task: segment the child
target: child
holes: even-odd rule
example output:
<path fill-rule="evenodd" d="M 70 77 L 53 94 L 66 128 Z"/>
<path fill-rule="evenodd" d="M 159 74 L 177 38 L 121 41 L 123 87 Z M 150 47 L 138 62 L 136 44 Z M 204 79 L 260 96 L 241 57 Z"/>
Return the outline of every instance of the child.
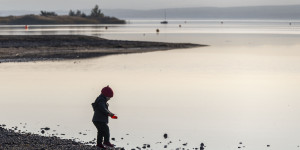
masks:
<path fill-rule="evenodd" d="M 110 143 L 110 133 L 108 125 L 108 116 L 110 116 L 111 117 L 115 115 L 109 111 L 107 101 L 111 99 L 109 98 L 112 98 L 114 93 L 113 93 L 112 89 L 108 86 L 106 87 L 104 87 L 101 91 L 101 93 L 97 98 L 93 104 L 92 102 L 92 104 L 94 111 L 93 120 L 92 118 L 93 123 L 96 127 L 98 132 L 97 139 L 97 147 L 102 148 L 109 147 L 107 148 L 112 148 L 115 146 L 114 145 Z M 104 138 L 104 142 L 103 143 L 103 138 Z"/>

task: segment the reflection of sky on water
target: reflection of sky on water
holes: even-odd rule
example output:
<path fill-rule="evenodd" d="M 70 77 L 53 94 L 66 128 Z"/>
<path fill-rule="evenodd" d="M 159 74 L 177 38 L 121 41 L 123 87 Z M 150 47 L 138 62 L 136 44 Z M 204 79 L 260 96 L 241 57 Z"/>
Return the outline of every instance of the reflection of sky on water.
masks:
<path fill-rule="evenodd" d="M 246 34 L 300 34 L 300 21 L 293 21 L 271 20 L 267 21 L 259 20 L 223 20 L 225 21 L 217 20 L 190 20 L 186 21 L 182 20 L 169 20 L 170 24 L 166 25 L 159 24 L 159 20 L 153 20 L 149 21 L 145 20 L 135 20 L 131 21 L 128 21 L 128 24 L 122 25 L 103 24 L 99 25 L 30 25 L 28 30 L 25 29 L 23 25 L 0 25 L 0 34 L 4 35 L 9 34 L 17 35 L 20 34 L 31 34 L 35 35 L 42 34 L 42 35 L 49 34 L 81 34 L 88 35 L 111 34 L 155 34 L 155 30 L 159 28 L 163 34 L 174 34 L 178 33 L 183 34 Z M 104 29 L 108 26 L 108 30 Z"/>
<path fill-rule="evenodd" d="M 28 25 L 28 29 L 25 29 L 25 27 L 21 25 L 2 25 L 4 26 L 0 26 L 0 34 L 3 35 L 9 34 L 10 35 L 50 35 L 57 34 L 55 35 L 70 34 L 82 34 L 87 35 L 98 34 L 104 30 L 105 30 L 105 25 Z"/>
<path fill-rule="evenodd" d="M 96 135 L 96 130 L 91 122 L 92 110 L 90 104 L 97 96 L 102 86 L 109 84 L 115 91 L 115 96 L 110 102 L 110 109 L 119 116 L 119 120 L 110 120 L 112 136 L 118 139 L 125 138 L 114 143 L 129 148 L 134 148 L 143 144 L 150 143 L 153 149 L 163 149 L 163 144 L 154 144 L 160 141 L 167 143 L 162 136 L 164 132 L 168 133 L 173 143 L 168 148 L 178 147 L 187 141 L 190 149 L 197 146 L 202 142 L 206 144 L 208 149 L 237 149 L 240 141 L 249 149 L 265 149 L 269 143 L 274 150 L 291 149 L 297 149 L 300 129 L 299 110 L 300 63 L 299 40 L 299 35 L 286 34 L 282 35 L 274 34 L 212 34 L 188 33 L 141 35 L 135 33 L 129 34 L 112 34 L 108 33 L 102 36 L 114 39 L 141 40 L 151 40 L 171 42 L 186 42 L 210 44 L 212 46 L 206 47 L 137 54 L 118 55 L 99 58 L 50 62 L 8 63 L 0 63 L 0 70 L 1 74 L 0 117 L 3 122 L 11 126 L 15 126 L 22 122 L 27 124 L 27 130 L 37 133 L 41 127 L 48 126 L 57 131 L 53 133 L 66 133 L 66 138 L 77 137 L 83 140 L 92 140 Z M 87 133 L 86 136 L 78 134 L 80 132 Z M 117 28 L 119 33 L 124 28 Z M 152 30 L 149 26 L 146 30 Z M 176 31 L 165 27 L 168 30 Z"/>

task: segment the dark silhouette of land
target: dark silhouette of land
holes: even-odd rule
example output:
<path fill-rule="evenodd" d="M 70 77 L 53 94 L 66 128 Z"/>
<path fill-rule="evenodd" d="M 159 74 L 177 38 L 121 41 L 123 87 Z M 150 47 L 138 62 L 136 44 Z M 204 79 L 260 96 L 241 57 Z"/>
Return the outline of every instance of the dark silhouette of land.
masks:
<path fill-rule="evenodd" d="M 97 4 L 91 11 L 90 15 L 87 15 L 79 10 L 75 11 L 71 10 L 69 11 L 69 15 L 65 15 L 61 16 L 57 15 L 58 14 L 54 12 L 42 11 L 41 10 L 40 15 L 32 15 L 34 14 L 19 16 L 12 16 L 0 17 L 0 25 L 33 25 L 37 24 L 41 25 L 46 24 L 125 24 L 126 22 L 115 17 L 105 16 L 101 11 L 98 6 Z"/>
<path fill-rule="evenodd" d="M 29 61 L 46 60 L 69 59 L 89 58 L 109 55 L 116 54 L 122 54 L 137 53 L 157 51 L 168 50 L 172 49 L 185 48 L 204 46 L 204 45 L 185 43 L 172 43 L 154 42 L 132 41 L 109 40 L 105 39 L 91 36 L 75 35 L 7 35 L 3 36 L 0 36 L 0 62 L 8 62 Z"/>

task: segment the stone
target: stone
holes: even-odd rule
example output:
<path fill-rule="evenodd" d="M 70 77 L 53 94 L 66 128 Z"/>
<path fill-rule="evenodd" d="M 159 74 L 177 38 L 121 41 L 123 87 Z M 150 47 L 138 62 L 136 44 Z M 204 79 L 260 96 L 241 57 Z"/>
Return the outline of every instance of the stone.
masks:
<path fill-rule="evenodd" d="M 165 133 L 163 136 L 166 140 L 168 138 L 168 134 Z"/>

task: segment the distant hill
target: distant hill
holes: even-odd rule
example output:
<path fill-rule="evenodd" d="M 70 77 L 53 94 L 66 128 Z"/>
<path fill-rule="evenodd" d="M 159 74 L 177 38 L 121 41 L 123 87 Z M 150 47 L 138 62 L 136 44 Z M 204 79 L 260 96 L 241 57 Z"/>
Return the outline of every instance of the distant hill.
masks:
<path fill-rule="evenodd" d="M 300 5 L 287 5 L 285 6 L 259 6 L 237 7 L 209 7 L 187 8 L 175 8 L 163 9 L 149 10 L 145 10 L 111 9 L 104 9 L 103 12 L 108 15 L 115 16 L 119 18 L 128 19 L 164 19 L 164 11 L 166 10 L 168 19 L 284 19 L 288 20 L 293 19 L 300 19 Z"/>

